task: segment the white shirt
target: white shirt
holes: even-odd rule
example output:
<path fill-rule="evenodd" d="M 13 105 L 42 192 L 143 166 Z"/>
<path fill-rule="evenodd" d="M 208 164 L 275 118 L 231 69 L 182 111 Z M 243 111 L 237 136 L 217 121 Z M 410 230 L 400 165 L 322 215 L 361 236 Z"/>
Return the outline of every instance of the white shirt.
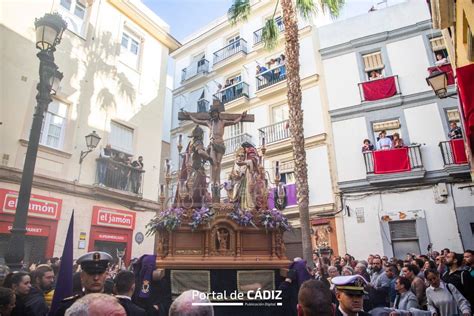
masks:
<path fill-rule="evenodd" d="M 376 146 L 378 150 L 384 150 L 391 149 L 392 147 L 392 142 L 390 138 L 386 137 L 385 138 L 381 138 L 377 141 Z"/>

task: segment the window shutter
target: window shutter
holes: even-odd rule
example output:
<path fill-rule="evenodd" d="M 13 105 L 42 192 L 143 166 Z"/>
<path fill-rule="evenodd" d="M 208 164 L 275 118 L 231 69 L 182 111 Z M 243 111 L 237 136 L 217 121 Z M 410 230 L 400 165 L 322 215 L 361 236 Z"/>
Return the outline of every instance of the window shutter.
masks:
<path fill-rule="evenodd" d="M 432 48 L 433 52 L 441 50 L 446 48 L 446 46 L 443 37 L 439 36 L 441 37 L 438 37 L 430 39 L 430 41 Z"/>
<path fill-rule="evenodd" d="M 126 153 L 133 154 L 133 129 L 130 128 L 116 122 L 111 122 L 110 138 L 109 142 L 112 148 Z"/>
<path fill-rule="evenodd" d="M 373 124 L 373 128 L 374 132 L 379 132 L 383 130 L 391 130 L 400 128 L 400 124 L 399 120 L 393 120 L 389 121 L 375 123 Z"/>
<path fill-rule="evenodd" d="M 417 236 L 416 229 L 416 222 L 414 221 L 399 221 L 395 222 L 389 222 L 391 238 L 393 240 L 399 239 L 403 239 L 418 238 Z"/>
<path fill-rule="evenodd" d="M 460 120 L 460 116 L 458 110 L 454 109 L 455 110 L 449 110 L 447 111 L 448 121 L 455 121 L 459 122 Z"/>
<path fill-rule="evenodd" d="M 364 63 L 365 67 L 365 71 L 368 72 L 374 70 L 383 69 L 384 67 L 382 56 L 380 51 L 377 52 L 368 54 L 362 56 L 363 58 Z"/>

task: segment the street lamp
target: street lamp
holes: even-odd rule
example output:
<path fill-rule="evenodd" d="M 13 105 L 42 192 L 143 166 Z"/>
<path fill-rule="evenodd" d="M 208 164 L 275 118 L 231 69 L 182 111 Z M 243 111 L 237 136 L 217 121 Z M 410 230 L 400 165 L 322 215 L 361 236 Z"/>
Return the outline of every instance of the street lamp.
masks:
<path fill-rule="evenodd" d="M 447 93 L 448 80 L 447 73 L 442 71 L 435 71 L 429 75 L 426 79 L 426 80 L 428 84 L 433 90 L 438 98 L 442 99 L 444 98 L 451 97 L 457 95 L 457 92 Z"/>
<path fill-rule="evenodd" d="M 85 136 L 86 142 L 86 143 L 88 150 L 86 151 L 81 151 L 80 158 L 80 162 L 79 162 L 81 165 L 84 159 L 92 150 L 96 148 L 99 143 L 101 139 L 101 137 L 95 132 L 97 131 L 93 131 L 93 132 Z"/>
<path fill-rule="evenodd" d="M 37 56 L 40 60 L 39 73 L 40 80 L 37 86 L 38 93 L 36 97 L 37 103 L 30 132 L 27 150 L 23 169 L 21 182 L 13 226 L 5 258 L 7 265 L 13 270 L 18 270 L 22 268 L 22 261 L 24 257 L 24 247 L 27 218 L 35 166 L 40 136 L 45 112 L 49 104 L 52 100 L 51 95 L 57 92 L 62 75 L 58 70 L 57 66 L 54 62 L 54 53 L 56 45 L 60 43 L 62 35 L 68 24 L 55 12 L 54 14 L 46 14 L 41 18 L 35 20 L 36 36 L 36 47 L 40 50 Z"/>

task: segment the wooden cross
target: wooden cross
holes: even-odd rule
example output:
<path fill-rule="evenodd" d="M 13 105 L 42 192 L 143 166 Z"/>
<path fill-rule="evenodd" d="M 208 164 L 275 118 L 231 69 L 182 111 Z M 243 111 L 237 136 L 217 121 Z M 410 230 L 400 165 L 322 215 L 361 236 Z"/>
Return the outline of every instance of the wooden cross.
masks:
<path fill-rule="evenodd" d="M 190 112 L 190 114 L 192 114 L 194 118 L 201 120 L 210 120 L 210 114 L 207 112 Z M 220 112 L 219 117 L 224 120 L 234 120 L 238 118 L 242 114 L 233 114 Z M 188 114 L 189 113 L 179 112 L 178 115 L 178 120 L 183 121 L 189 121 L 191 120 Z M 243 122 L 255 122 L 255 118 L 253 114 L 248 114 L 240 121 Z M 221 105 L 219 100 L 214 99 L 212 107 L 218 107 L 223 108 L 223 106 Z"/>

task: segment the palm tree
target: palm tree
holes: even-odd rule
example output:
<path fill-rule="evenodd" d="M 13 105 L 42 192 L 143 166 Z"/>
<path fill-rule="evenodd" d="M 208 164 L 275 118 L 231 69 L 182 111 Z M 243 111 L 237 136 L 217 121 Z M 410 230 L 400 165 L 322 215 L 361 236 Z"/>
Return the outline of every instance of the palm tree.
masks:
<path fill-rule="evenodd" d="M 303 123 L 303 112 L 301 106 L 302 97 L 299 70 L 299 43 L 297 18 L 297 11 L 304 18 L 309 20 L 318 9 L 328 13 L 333 17 L 337 17 L 344 3 L 344 0 L 296 0 L 296 8 L 293 0 L 277 0 L 273 16 L 266 23 L 262 32 L 262 37 L 266 48 L 270 50 L 276 47 L 278 43 L 278 32 L 275 18 L 275 14 L 279 5 L 282 11 L 283 22 L 285 29 L 285 44 L 287 87 L 287 96 L 289 108 L 289 126 L 292 137 L 293 156 L 294 160 L 298 202 L 301 227 L 303 255 L 308 264 L 313 264 L 309 212 L 309 195 L 307 169 Z M 250 0 L 235 0 L 228 12 L 228 17 L 231 24 L 247 20 L 251 10 Z"/>

